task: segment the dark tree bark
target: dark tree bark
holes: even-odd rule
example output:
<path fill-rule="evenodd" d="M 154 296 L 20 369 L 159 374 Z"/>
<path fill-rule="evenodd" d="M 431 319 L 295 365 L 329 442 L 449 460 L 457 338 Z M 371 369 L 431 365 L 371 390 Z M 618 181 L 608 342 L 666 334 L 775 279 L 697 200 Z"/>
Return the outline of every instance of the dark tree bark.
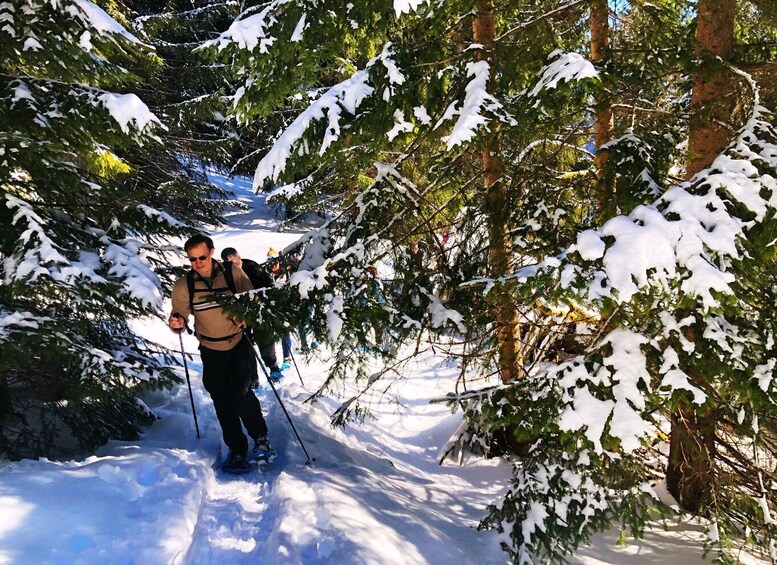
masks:
<path fill-rule="evenodd" d="M 711 502 L 711 494 L 714 477 L 713 468 L 716 423 L 712 411 L 703 413 L 696 409 L 689 403 L 683 402 L 672 416 L 672 430 L 670 436 L 670 452 L 666 478 L 668 489 L 680 506 L 689 512 L 696 513 L 702 512 L 705 505 Z"/>
<path fill-rule="evenodd" d="M 490 276 L 495 279 L 510 273 L 511 242 L 508 233 L 508 220 L 509 216 L 507 186 L 503 177 L 503 164 L 500 155 L 501 136 L 498 123 L 493 121 L 480 156 L 484 175 L 484 187 L 487 192 L 485 210 L 488 220 Z M 492 313 L 497 325 L 497 341 L 499 361 L 499 371 L 502 382 L 510 381 L 519 375 L 522 362 L 519 352 L 519 324 L 518 313 L 509 289 L 504 285 L 500 285 L 492 292 Z M 498 80 L 496 69 L 495 52 L 495 18 L 492 0 L 475 0 L 476 13 L 473 22 L 474 41 L 484 46 L 481 53 L 490 63 L 490 83 L 492 90 L 496 87 Z"/>
<path fill-rule="evenodd" d="M 694 76 L 691 100 L 691 119 L 689 133 L 689 157 L 686 173 L 688 179 L 711 164 L 717 155 L 723 151 L 731 136 L 730 129 L 726 127 L 730 120 L 734 104 L 733 93 L 730 87 L 732 77 L 719 62 L 709 62 L 702 66 Z M 735 0 L 700 0 L 698 6 L 698 15 L 696 32 L 697 48 L 697 55 L 709 54 L 719 57 L 724 61 L 730 60 L 732 52 L 734 23 L 736 4 Z"/>
<path fill-rule="evenodd" d="M 0 419 L 1 419 L 11 412 L 11 402 L 10 391 L 6 374 L 4 372 L 0 372 Z"/>
<path fill-rule="evenodd" d="M 667 469 L 667 487 L 681 507 L 693 513 L 705 513 L 705 506 L 713 502 L 711 496 L 714 483 L 714 468 L 716 424 L 714 412 L 708 407 L 696 407 L 685 400 L 679 404 L 672 416 L 669 459 Z M 725 148 L 731 136 L 730 130 L 726 126 L 730 120 L 733 108 L 730 84 L 731 76 L 719 62 L 704 64 L 694 76 L 691 103 L 691 119 L 689 131 L 689 155 L 687 169 L 688 179 L 710 165 Z M 725 61 L 731 58 L 736 3 L 732 0 L 699 0 L 696 33 L 698 56 L 715 55 Z M 705 376 L 689 365 L 685 370 L 694 382 L 703 386 Z M 696 339 L 696 333 L 690 329 L 685 336 L 693 343 Z"/>

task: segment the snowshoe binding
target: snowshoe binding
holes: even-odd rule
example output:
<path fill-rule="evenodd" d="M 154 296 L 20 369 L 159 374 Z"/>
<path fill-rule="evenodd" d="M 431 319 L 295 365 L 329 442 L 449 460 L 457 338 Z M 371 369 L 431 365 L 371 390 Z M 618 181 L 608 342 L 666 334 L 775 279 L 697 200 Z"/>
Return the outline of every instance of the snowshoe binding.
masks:
<path fill-rule="evenodd" d="M 254 447 L 249 457 L 251 461 L 268 462 L 273 462 L 277 457 L 277 452 L 272 448 L 268 439 L 265 435 L 255 439 Z"/>
<path fill-rule="evenodd" d="M 248 472 L 250 468 L 248 462 L 248 458 L 246 452 L 238 451 L 233 451 L 231 450 L 228 455 L 227 458 L 222 465 L 222 471 L 231 474 L 243 474 Z"/>

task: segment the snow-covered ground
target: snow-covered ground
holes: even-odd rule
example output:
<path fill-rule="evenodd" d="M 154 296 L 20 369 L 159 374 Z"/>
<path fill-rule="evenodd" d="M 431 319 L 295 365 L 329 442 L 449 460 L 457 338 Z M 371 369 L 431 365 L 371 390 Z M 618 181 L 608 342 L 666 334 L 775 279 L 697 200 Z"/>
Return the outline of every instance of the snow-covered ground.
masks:
<path fill-rule="evenodd" d="M 313 405 L 303 402 L 322 381 L 327 367 L 320 358 L 296 355 L 305 387 L 291 369 L 278 391 L 315 463 L 310 466 L 269 386 L 258 392 L 279 459 L 267 469 L 237 478 L 213 470 L 221 442 L 218 421 L 200 379 L 201 367 L 194 338 L 184 335 L 185 348 L 194 355 L 189 364 L 202 439 L 196 439 L 186 386 L 150 395 L 145 400 L 161 418 L 136 442 L 110 442 L 94 455 L 81 460 L 59 462 L 44 460 L 0 464 L 0 563 L 112 564 L 349 563 L 445 564 L 506 562 L 496 533 L 475 530 L 488 504 L 498 500 L 507 486 L 511 466 L 505 462 L 470 459 L 463 464 L 437 465 L 438 451 L 461 421 L 444 406 L 427 402 L 452 390 L 457 370 L 431 354 L 417 360 L 413 369 L 384 395 L 373 397 L 376 419 L 344 429 L 332 429 L 328 419 L 345 397 L 330 396 Z M 576 564 L 703 563 L 695 542 L 703 535 L 699 528 L 675 524 L 666 531 L 658 527 L 642 540 L 619 548 L 617 531 L 600 537 L 575 557 Z M 301 236 L 299 232 L 278 232 L 276 219 L 250 191 L 251 180 L 213 177 L 254 207 L 231 215 L 229 225 L 212 233 L 218 249 L 232 245 L 246 258 L 264 261 L 268 247 L 281 249 Z M 158 319 L 137 320 L 136 331 L 178 350 L 178 338 Z"/>

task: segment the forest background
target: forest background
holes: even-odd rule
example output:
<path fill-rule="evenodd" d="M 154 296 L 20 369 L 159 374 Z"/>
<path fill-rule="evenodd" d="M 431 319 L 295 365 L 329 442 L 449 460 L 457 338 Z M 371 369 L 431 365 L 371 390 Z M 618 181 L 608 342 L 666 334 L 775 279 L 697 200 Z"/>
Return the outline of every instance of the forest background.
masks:
<path fill-rule="evenodd" d="M 777 107 L 777 9 L 768 1 L 631 2 L 579 1 L 304 2 L 115 2 L 16 0 L 0 3 L 0 182 L 3 186 L 0 309 L 0 447 L 6 457 L 66 456 L 116 438 L 129 438 L 154 417 L 137 397 L 175 382 L 171 352 L 132 333 L 127 321 L 158 312 L 180 268 L 175 240 L 219 222 L 223 210 L 238 203 L 198 172 L 199 161 L 254 174 L 254 189 L 270 192 L 291 223 L 314 209 L 330 219 L 286 251 L 302 257 L 285 286 L 245 296 L 233 307 L 264 332 L 305 323 L 336 359 L 318 395 L 348 378 L 362 384 L 362 393 L 345 401 L 332 418 L 337 426 L 370 415 L 364 394 L 402 372 L 403 365 L 428 346 L 442 349 L 461 361 L 460 383 L 444 399 L 465 415 L 449 454 L 468 449 L 516 460 L 512 484 L 503 502 L 490 508 L 481 526 L 506 532 L 504 547 L 515 560 L 562 558 L 612 523 L 637 536 L 654 514 L 674 511 L 649 495 L 648 485 L 663 480 L 681 509 L 709 523 L 708 544 L 729 560 L 741 539 L 777 559 L 777 501 L 774 264 L 777 146 L 770 109 Z M 381 301 L 365 297 L 364 278 L 376 264 L 387 274 Z M 407 251 L 412 242 L 424 250 L 420 262 Z M 368 373 L 365 367 L 377 358 L 385 369 Z"/>

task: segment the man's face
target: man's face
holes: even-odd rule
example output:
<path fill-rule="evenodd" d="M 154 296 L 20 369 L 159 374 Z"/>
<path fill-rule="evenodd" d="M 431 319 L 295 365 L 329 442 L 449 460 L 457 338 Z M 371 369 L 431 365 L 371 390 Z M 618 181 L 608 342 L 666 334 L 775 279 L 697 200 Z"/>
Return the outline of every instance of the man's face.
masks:
<path fill-rule="evenodd" d="M 231 256 L 227 259 L 237 266 L 241 268 L 242 268 L 242 260 L 239 254 L 235 254 Z"/>
<path fill-rule="evenodd" d="M 213 249 L 209 249 L 205 243 L 202 243 L 190 248 L 187 252 L 188 257 L 193 269 L 201 276 L 206 277 L 211 276 L 212 270 L 212 263 L 211 258 L 213 253 Z"/>

